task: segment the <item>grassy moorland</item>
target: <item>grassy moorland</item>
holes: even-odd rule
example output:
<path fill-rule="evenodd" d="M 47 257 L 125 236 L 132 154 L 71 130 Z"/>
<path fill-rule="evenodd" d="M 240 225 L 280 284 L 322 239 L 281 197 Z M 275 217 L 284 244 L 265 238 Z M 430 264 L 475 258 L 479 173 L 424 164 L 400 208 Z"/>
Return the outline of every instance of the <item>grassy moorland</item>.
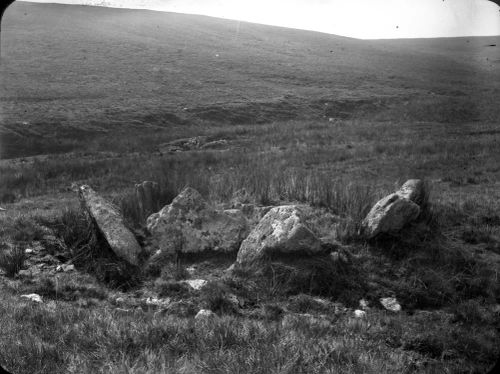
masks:
<path fill-rule="evenodd" d="M 498 37 L 386 41 L 363 41 L 329 35 L 188 15 L 73 6 L 20 3 L 8 8 L 2 28 L 2 58 L 0 66 L 0 199 L 0 263 L 4 276 L 0 276 L 0 363 L 15 373 L 235 373 L 484 373 L 496 361 L 499 345 L 500 193 L 499 66 Z M 163 203 L 169 203 L 186 184 L 197 189 L 214 204 L 225 204 L 240 187 L 248 190 L 256 204 L 271 205 L 283 202 L 308 202 L 344 219 L 336 234 L 348 249 L 349 262 L 338 264 L 322 258 L 304 261 L 302 268 L 275 262 L 226 277 L 223 272 L 234 260 L 235 254 L 220 258 L 184 258 L 165 267 L 158 278 L 148 269 L 133 275 L 102 253 L 100 243 L 81 211 L 72 184 L 88 184 L 117 203 L 142 242 L 147 242 L 142 221 L 134 212 L 133 185 L 145 179 L 160 182 Z M 397 236 L 367 243 L 356 234 L 359 223 L 373 203 L 409 178 L 425 178 L 432 187 L 431 205 L 418 222 Z M 76 265 L 77 273 L 42 272 L 29 276 L 16 274 L 30 262 L 23 249 L 34 248 Z M 175 139 L 200 135 L 227 142 L 222 149 L 161 153 L 158 145 Z M 396 296 L 404 310 L 396 315 L 386 311 L 378 304 L 378 297 Z M 201 307 L 213 309 L 221 318 L 204 323 L 192 319 Z M 180 281 L 188 277 L 208 279 L 210 284 L 200 291 L 191 290 Z M 362 297 L 371 304 L 366 319 L 354 319 L 353 312 Z M 44 243 L 46 231 L 51 229 L 62 245 Z M 19 296 L 33 292 L 45 300 L 39 305 Z M 167 306 L 147 302 L 149 296 L 169 301 Z"/>

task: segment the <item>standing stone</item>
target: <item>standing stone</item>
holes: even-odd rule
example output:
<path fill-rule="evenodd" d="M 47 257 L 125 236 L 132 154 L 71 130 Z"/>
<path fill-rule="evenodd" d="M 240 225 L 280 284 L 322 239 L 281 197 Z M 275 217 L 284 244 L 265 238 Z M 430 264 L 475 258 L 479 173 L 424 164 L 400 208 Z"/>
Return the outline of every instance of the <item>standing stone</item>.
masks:
<path fill-rule="evenodd" d="M 420 213 L 420 209 L 418 205 L 411 201 L 402 197 L 396 193 L 387 196 L 376 203 L 362 222 L 362 228 L 364 233 L 369 239 L 374 237 L 381 233 L 392 233 L 400 231 L 404 226 L 418 217 Z"/>
<path fill-rule="evenodd" d="M 79 196 L 83 207 L 88 213 L 90 217 L 95 224 L 96 228 L 100 231 L 114 253 L 120 258 L 133 265 L 139 265 L 138 257 L 142 250 L 135 237 L 131 231 L 125 226 L 123 218 L 118 209 L 118 208 L 96 193 L 93 189 L 86 185 L 79 187 Z"/>
<path fill-rule="evenodd" d="M 187 187 L 173 200 L 171 204 L 166 206 L 160 211 L 150 216 L 147 221 L 147 227 L 152 235 L 153 244 L 157 246 L 164 253 L 194 253 L 209 250 L 224 252 L 236 251 L 248 232 L 248 222 L 242 213 L 236 210 L 218 211 L 211 207 L 195 189 Z"/>
<path fill-rule="evenodd" d="M 158 183 L 150 181 L 146 181 L 135 185 L 135 194 L 138 205 L 139 214 L 144 220 L 153 213 L 158 211 L 160 209 L 159 204 L 160 191 Z"/>
<path fill-rule="evenodd" d="M 317 253 L 322 250 L 320 241 L 312 231 L 305 225 L 303 214 L 299 206 L 291 205 L 272 208 L 262 219 L 243 242 L 237 256 L 237 264 L 249 263 L 259 259 L 266 255 L 296 253 L 304 253 L 308 254 Z"/>

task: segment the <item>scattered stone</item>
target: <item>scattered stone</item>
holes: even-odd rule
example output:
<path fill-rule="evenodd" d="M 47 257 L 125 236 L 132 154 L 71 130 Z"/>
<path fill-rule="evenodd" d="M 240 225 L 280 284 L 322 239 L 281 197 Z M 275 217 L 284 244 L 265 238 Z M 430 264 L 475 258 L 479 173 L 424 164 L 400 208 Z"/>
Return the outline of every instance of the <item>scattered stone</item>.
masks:
<path fill-rule="evenodd" d="M 207 320 L 215 318 L 217 315 L 213 312 L 211 310 L 205 309 L 201 309 L 196 315 L 194 318 L 197 320 Z"/>
<path fill-rule="evenodd" d="M 379 300 L 383 307 L 387 310 L 394 312 L 400 312 L 402 308 L 401 309 L 401 305 L 397 302 L 396 298 L 380 298 Z"/>
<path fill-rule="evenodd" d="M 100 196 L 88 186 L 84 185 L 79 188 L 79 196 L 82 204 L 95 224 L 96 228 L 101 232 L 112 250 L 117 256 L 133 265 L 139 265 L 139 256 L 142 250 L 133 233 L 125 226 L 123 217 L 121 215 L 118 208 Z"/>
<path fill-rule="evenodd" d="M 187 187 L 173 200 L 171 204 L 164 207 L 161 211 L 150 216 L 147 221 L 147 227 L 152 235 L 152 243 L 165 253 L 195 253 L 210 250 L 222 252 L 236 251 L 248 232 L 248 222 L 240 212 L 224 212 L 216 210 L 209 205 L 195 189 Z"/>
<path fill-rule="evenodd" d="M 25 298 L 31 301 L 38 303 L 42 303 L 42 297 L 39 295 L 35 293 L 30 294 L 22 295 L 19 297 Z"/>
<path fill-rule="evenodd" d="M 171 300 L 170 298 L 162 299 L 152 297 L 148 297 L 145 301 L 146 304 L 149 305 L 161 307 L 166 307 L 170 304 Z"/>
<path fill-rule="evenodd" d="M 369 302 L 366 300 L 364 299 L 362 299 L 359 301 L 359 305 L 362 310 L 368 310 L 369 308 Z"/>
<path fill-rule="evenodd" d="M 357 309 L 357 310 L 354 311 L 354 316 L 357 318 L 365 318 L 366 316 L 366 311 Z"/>
<path fill-rule="evenodd" d="M 398 195 L 396 192 L 387 196 L 375 204 L 363 221 L 362 224 L 363 231 L 369 239 L 374 237 L 381 233 L 392 233 L 400 231 L 405 226 L 417 218 L 420 213 L 420 209 L 418 205 L 411 201 Z"/>
<path fill-rule="evenodd" d="M 158 183 L 150 181 L 146 181 L 135 185 L 135 196 L 138 204 L 139 214 L 144 220 L 150 215 L 160 209 L 159 203 L 160 195 L 160 189 Z"/>
<path fill-rule="evenodd" d="M 72 264 L 64 264 L 62 265 L 58 265 L 56 268 L 56 272 L 68 272 L 73 271 L 75 270 L 75 266 Z"/>
<path fill-rule="evenodd" d="M 239 264 L 252 262 L 267 255 L 278 254 L 302 253 L 313 254 L 321 251 L 321 242 L 311 230 L 305 225 L 302 212 L 300 207 L 295 205 L 288 205 L 273 208 L 267 213 L 242 243 L 237 256 L 237 261 Z"/>
<path fill-rule="evenodd" d="M 195 290 L 199 290 L 204 287 L 207 283 L 207 281 L 202 279 L 195 279 L 191 280 L 186 280 L 182 282 L 185 283 Z"/>
<path fill-rule="evenodd" d="M 53 256 L 49 254 L 46 254 L 46 255 L 38 259 L 38 260 L 40 264 L 51 265 L 58 265 L 60 262 Z"/>

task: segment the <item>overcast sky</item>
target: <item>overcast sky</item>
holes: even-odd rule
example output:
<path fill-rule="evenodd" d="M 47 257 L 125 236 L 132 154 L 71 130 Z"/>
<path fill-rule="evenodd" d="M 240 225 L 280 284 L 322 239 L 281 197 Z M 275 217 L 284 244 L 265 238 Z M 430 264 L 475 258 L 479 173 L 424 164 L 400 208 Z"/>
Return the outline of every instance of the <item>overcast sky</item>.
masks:
<path fill-rule="evenodd" d="M 32 0 L 36 2 L 51 2 L 102 5 L 116 7 L 137 8 L 198 14 L 318 31 L 359 38 L 391 38 L 436 37 L 500 35 L 500 7 L 492 2 L 485 0 Z"/>

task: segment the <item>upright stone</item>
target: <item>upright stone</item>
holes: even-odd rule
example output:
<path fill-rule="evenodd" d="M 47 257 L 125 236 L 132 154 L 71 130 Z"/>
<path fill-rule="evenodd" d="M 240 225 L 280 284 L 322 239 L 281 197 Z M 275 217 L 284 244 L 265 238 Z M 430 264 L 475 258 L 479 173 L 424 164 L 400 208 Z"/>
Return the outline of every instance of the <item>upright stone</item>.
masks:
<path fill-rule="evenodd" d="M 399 231 L 407 224 L 417 218 L 420 213 L 420 209 L 418 205 L 411 201 L 402 197 L 396 193 L 393 193 L 380 200 L 375 204 L 362 222 L 364 233 L 368 238 L 372 238 L 381 233 L 394 233 Z"/>
<path fill-rule="evenodd" d="M 240 264 L 250 263 L 267 255 L 285 254 L 312 254 L 320 252 L 322 250 L 320 241 L 312 231 L 305 225 L 304 214 L 299 206 L 292 205 L 274 207 L 266 214 L 243 242 L 239 250 L 236 261 Z"/>
<path fill-rule="evenodd" d="M 88 213 L 90 217 L 95 224 L 96 228 L 100 231 L 114 253 L 120 258 L 133 265 L 139 265 L 138 257 L 142 250 L 133 233 L 125 226 L 123 218 L 118 209 L 118 208 L 96 193 L 93 189 L 86 185 L 84 185 L 79 188 L 79 197 L 83 207 Z"/>
<path fill-rule="evenodd" d="M 139 214 L 144 220 L 148 217 L 153 213 L 158 211 L 160 209 L 159 202 L 160 191 L 158 183 L 150 181 L 146 181 L 135 185 L 135 194 L 138 205 Z"/>
<path fill-rule="evenodd" d="M 219 211 L 210 206 L 195 189 L 187 187 L 168 205 L 163 208 L 157 213 L 152 214 L 147 220 L 147 227 L 151 234 L 153 243 L 164 253 L 195 253 L 209 250 L 223 252 L 230 252 L 238 249 L 240 244 L 248 233 L 248 227 L 247 220 L 241 212 L 235 210 Z"/>

